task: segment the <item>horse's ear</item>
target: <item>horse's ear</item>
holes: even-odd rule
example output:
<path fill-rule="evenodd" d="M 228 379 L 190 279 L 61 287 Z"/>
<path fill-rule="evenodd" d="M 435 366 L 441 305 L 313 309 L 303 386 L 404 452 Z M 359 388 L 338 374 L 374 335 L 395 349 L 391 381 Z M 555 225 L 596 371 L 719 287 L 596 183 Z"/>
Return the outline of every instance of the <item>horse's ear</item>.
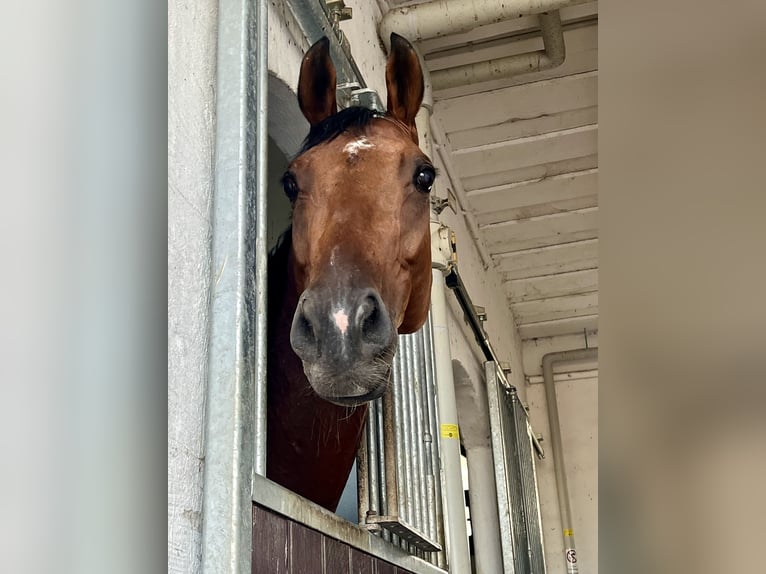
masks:
<path fill-rule="evenodd" d="M 329 41 L 328 37 L 323 37 L 310 47 L 302 61 L 298 85 L 298 101 L 301 110 L 312 127 L 336 112 L 336 72 L 329 53 Z"/>
<path fill-rule="evenodd" d="M 409 127 L 415 141 L 417 144 L 417 132 L 415 126 L 415 119 L 424 95 L 424 84 L 422 70 L 418 56 L 411 44 L 404 37 L 392 32 L 390 41 L 391 47 L 386 69 L 387 99 L 387 109 L 392 116 L 405 124 Z"/>

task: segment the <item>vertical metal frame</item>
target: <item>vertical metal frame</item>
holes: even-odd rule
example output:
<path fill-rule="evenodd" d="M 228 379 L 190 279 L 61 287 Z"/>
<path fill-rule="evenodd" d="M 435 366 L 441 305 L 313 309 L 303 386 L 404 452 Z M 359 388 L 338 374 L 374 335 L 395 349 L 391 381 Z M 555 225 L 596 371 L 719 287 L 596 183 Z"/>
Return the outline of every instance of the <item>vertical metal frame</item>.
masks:
<path fill-rule="evenodd" d="M 206 409 L 202 544 L 202 572 L 244 574 L 251 571 L 252 531 L 252 489 L 253 471 L 263 472 L 265 468 L 265 385 L 266 247 L 265 243 L 266 105 L 267 4 L 262 0 L 220 0 L 218 14 L 219 22 L 217 51 L 215 188 L 213 199 L 212 236 L 213 252 L 210 311 L 211 332 L 208 359 L 208 389 Z"/>
<path fill-rule="evenodd" d="M 494 461 L 504 569 L 505 574 L 544 574 L 546 570 L 534 456 L 533 434 L 526 412 L 513 389 L 502 384 L 497 364 L 492 361 L 485 363 L 491 436 Z"/>

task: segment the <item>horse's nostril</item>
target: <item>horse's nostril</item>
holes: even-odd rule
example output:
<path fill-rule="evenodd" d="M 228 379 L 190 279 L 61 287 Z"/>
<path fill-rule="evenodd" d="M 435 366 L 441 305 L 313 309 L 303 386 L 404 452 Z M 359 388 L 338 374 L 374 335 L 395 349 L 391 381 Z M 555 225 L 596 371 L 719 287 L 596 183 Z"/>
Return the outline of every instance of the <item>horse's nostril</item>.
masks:
<path fill-rule="evenodd" d="M 373 292 L 364 296 L 360 302 L 357 314 L 357 324 L 362 342 L 369 345 L 378 346 L 386 346 L 390 343 L 392 327 L 379 296 Z"/>
<path fill-rule="evenodd" d="M 290 334 L 290 341 L 293 348 L 302 360 L 315 360 L 318 356 L 318 343 L 314 324 L 314 320 L 311 316 L 312 308 L 302 302 L 295 314 Z"/>
<path fill-rule="evenodd" d="M 379 321 L 380 315 L 379 307 L 376 300 L 373 296 L 367 296 L 360 307 L 362 320 L 360 324 L 362 336 L 365 337 L 376 329 L 376 326 Z"/>

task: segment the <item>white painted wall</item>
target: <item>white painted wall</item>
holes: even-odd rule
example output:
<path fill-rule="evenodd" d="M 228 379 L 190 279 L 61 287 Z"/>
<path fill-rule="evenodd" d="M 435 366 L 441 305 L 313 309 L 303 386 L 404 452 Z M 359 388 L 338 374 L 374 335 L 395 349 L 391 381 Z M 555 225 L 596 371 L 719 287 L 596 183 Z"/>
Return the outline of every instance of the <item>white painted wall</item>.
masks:
<path fill-rule="evenodd" d="M 207 346 L 210 254 L 210 212 L 213 184 L 217 4 L 216 0 L 171 0 L 168 4 L 168 569 L 170 573 L 197 574 L 200 570 L 201 512 L 204 450 L 204 413 L 207 377 Z"/>
<path fill-rule="evenodd" d="M 598 574 L 598 380 L 597 376 L 589 379 L 556 382 L 556 386 L 565 462 L 573 518 L 580 574 Z M 541 509 L 548 574 L 566 574 L 564 551 L 552 457 L 549 452 L 550 447 L 546 397 L 543 384 L 526 385 L 530 417 L 534 430 L 545 437 L 543 444 L 547 455 L 545 459 L 537 462 L 537 472 L 540 491 Z M 528 375 L 542 375 L 541 362 L 545 353 L 585 348 L 585 339 L 582 334 L 525 341 L 523 345 L 525 367 Z M 598 367 L 592 363 L 561 365 L 554 373 L 569 372 L 578 369 Z M 598 335 L 590 333 L 588 337 L 588 347 L 598 347 Z"/>

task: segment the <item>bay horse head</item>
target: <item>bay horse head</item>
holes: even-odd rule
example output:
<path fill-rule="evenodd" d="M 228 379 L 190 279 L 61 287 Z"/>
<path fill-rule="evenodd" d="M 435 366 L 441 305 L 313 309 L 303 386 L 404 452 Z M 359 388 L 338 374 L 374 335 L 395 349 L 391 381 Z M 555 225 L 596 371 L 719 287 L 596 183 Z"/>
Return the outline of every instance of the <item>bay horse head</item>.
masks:
<path fill-rule="evenodd" d="M 312 128 L 299 155 L 292 161 L 281 181 L 293 206 L 290 269 L 298 300 L 290 332 L 290 345 L 301 360 L 306 377 L 319 397 L 339 405 L 358 405 L 381 396 L 388 385 L 398 333 L 413 333 L 425 323 L 430 302 L 431 271 L 429 196 L 436 172 L 429 158 L 419 149 L 415 118 L 423 98 L 424 84 L 418 56 L 407 40 L 392 33 L 391 50 L 386 67 L 387 111 L 384 115 L 358 106 L 336 112 L 336 73 L 329 54 L 329 42 L 326 37 L 314 44 L 302 60 L 298 90 L 299 106 Z"/>

